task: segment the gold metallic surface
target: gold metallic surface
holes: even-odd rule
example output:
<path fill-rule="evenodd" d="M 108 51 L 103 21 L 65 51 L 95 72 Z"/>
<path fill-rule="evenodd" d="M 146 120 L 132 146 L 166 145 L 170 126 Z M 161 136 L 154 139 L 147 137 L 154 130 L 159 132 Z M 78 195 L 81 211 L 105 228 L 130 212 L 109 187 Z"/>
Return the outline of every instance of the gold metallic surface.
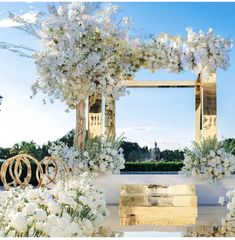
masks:
<path fill-rule="evenodd" d="M 196 82 L 195 89 L 195 141 L 199 144 L 202 138 L 202 97 L 203 99 L 202 92 L 202 79 L 201 74 L 199 74 Z"/>
<path fill-rule="evenodd" d="M 107 96 L 105 99 L 105 133 L 106 137 L 108 135 L 115 137 L 116 133 L 115 126 L 116 128 L 115 119 L 115 112 L 116 108 L 115 103 L 115 99 L 111 96 Z"/>
<path fill-rule="evenodd" d="M 209 79 L 203 82 L 203 121 L 203 138 L 208 139 L 206 138 L 211 138 L 216 137 L 217 133 L 217 118 L 216 99 L 216 74 L 214 73 L 210 75 Z"/>
<path fill-rule="evenodd" d="M 50 157 L 46 157 L 41 161 L 41 165 L 45 167 L 45 171 L 46 179 L 44 179 L 43 185 L 47 185 L 51 183 L 52 183 L 56 184 L 57 176 L 58 178 L 60 173 L 61 174 L 64 176 L 65 176 L 68 174 L 68 170 L 66 165 L 63 160 L 59 157 L 55 156 L 48 156 Z M 51 171 L 50 172 L 50 167 L 54 169 Z"/>
<path fill-rule="evenodd" d="M 121 185 L 121 189 L 119 203 L 119 207 L 120 225 L 125 226 L 143 224 L 151 224 L 164 226 L 173 225 L 177 226 L 182 225 L 186 225 L 195 224 L 198 213 L 197 204 L 197 197 L 195 187 L 195 185 L 153 185 L 139 184 L 141 185 L 132 184 Z"/>
<path fill-rule="evenodd" d="M 172 217 L 163 217 L 157 218 L 159 217 L 153 217 L 149 216 L 145 215 L 147 216 L 133 216 L 125 218 L 120 218 L 120 225 L 123 226 L 145 225 L 149 225 L 168 226 L 179 226 L 192 225 L 196 224 L 196 219 L 193 215 L 193 217 L 177 217 L 173 215 Z"/>
<path fill-rule="evenodd" d="M 195 88 L 195 141 L 199 143 L 202 140 L 208 138 L 212 138 L 217 135 L 217 122 L 216 99 L 216 73 L 212 73 L 209 78 L 210 79 L 205 79 L 205 74 L 203 73 L 199 74 L 196 81 L 193 80 L 181 81 L 126 81 L 126 87 L 129 88 L 189 88 Z"/>
<path fill-rule="evenodd" d="M 5 189 L 9 189 L 11 185 L 12 186 L 16 186 L 18 185 L 22 187 L 28 186 L 32 177 L 32 171 L 30 162 L 33 162 L 36 166 L 35 176 L 39 187 L 42 183 L 43 170 L 41 166 L 39 161 L 35 158 L 29 155 L 25 154 L 20 154 L 16 156 L 15 156 L 4 161 L 1 168 L 1 180 Z M 23 165 L 26 166 L 26 177 L 22 180 L 20 179 L 23 172 Z M 10 182 L 7 181 L 7 173 L 9 170 L 10 177 L 12 181 Z"/>
<path fill-rule="evenodd" d="M 142 194 L 150 196 L 157 196 L 162 194 L 167 195 L 180 195 L 184 194 L 189 195 L 195 195 L 196 193 L 195 185 L 191 184 L 185 185 L 167 185 L 148 184 L 150 185 L 142 184 L 126 184 L 121 186 L 121 195 L 126 194 Z"/>
<path fill-rule="evenodd" d="M 131 88 L 166 88 L 170 87 L 171 88 L 178 87 L 182 88 L 183 87 L 190 88 L 194 88 L 195 86 L 195 81 L 193 80 L 174 81 L 133 81 L 127 80 L 129 81 L 125 81 L 125 83 L 126 87 Z"/>
<path fill-rule="evenodd" d="M 50 183 L 55 184 L 58 179 L 63 176 L 66 176 L 68 172 L 68 168 L 62 159 L 54 156 L 46 157 L 40 162 L 35 158 L 27 154 L 20 154 L 15 156 L 4 161 L 1 167 L 0 174 L 1 180 L 3 184 L 5 190 L 7 190 L 11 187 L 19 186 L 21 187 L 25 187 L 29 185 L 32 178 L 36 179 L 38 187 L 43 186 L 48 187 Z M 36 166 L 34 171 L 32 169 L 32 162 Z M 23 172 L 27 175 L 22 179 Z M 50 171 L 49 167 L 53 168 L 53 171 Z M 45 170 L 45 175 L 43 172 L 43 167 Z M 35 176 L 32 175 L 35 174 Z M 10 178 L 10 183 L 9 181 Z"/>
<path fill-rule="evenodd" d="M 76 109 L 76 125 L 75 130 L 74 143 L 74 147 L 78 149 L 84 149 L 85 143 L 86 128 L 85 115 L 85 101 L 82 101 L 82 100 L 77 104 Z"/>
<path fill-rule="evenodd" d="M 88 105 L 88 135 L 90 138 L 94 138 L 101 135 L 102 133 L 102 95 L 100 94 L 94 94 L 91 96 L 89 96 Z"/>

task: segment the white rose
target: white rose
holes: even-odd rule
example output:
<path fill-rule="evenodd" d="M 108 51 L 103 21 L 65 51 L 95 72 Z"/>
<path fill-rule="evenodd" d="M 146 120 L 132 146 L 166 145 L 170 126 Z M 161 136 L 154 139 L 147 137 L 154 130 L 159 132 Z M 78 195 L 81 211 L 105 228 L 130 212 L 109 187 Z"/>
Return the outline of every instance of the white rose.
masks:
<path fill-rule="evenodd" d="M 64 235 L 63 230 L 58 227 L 55 226 L 51 228 L 48 234 L 49 237 L 63 237 Z"/>
<path fill-rule="evenodd" d="M 51 231 L 52 225 L 48 224 L 48 222 L 44 222 L 43 225 L 43 231 L 46 235 L 47 236 L 48 236 L 50 231 Z"/>
<path fill-rule="evenodd" d="M 42 209 L 36 209 L 35 212 L 34 216 L 33 216 L 36 221 L 45 221 L 47 217 L 47 216 L 46 212 Z"/>
<path fill-rule="evenodd" d="M 27 196 L 27 198 L 31 199 L 35 199 L 39 197 L 40 194 L 38 190 L 34 189 L 31 189 L 26 192 Z"/>
<path fill-rule="evenodd" d="M 39 231 L 43 231 L 43 222 L 39 221 L 35 223 L 35 229 Z"/>
<path fill-rule="evenodd" d="M 84 151 L 83 154 L 84 157 L 89 157 L 89 155 L 87 151 Z"/>
<path fill-rule="evenodd" d="M 73 198 L 69 196 L 64 192 L 59 192 L 59 202 L 64 204 L 73 205 L 75 204 L 76 206 L 76 203 L 73 199 Z"/>
<path fill-rule="evenodd" d="M 58 203 L 54 201 L 49 201 L 47 205 L 48 206 L 48 210 L 53 214 L 56 214 L 60 212 L 61 211 L 59 203 Z"/>
<path fill-rule="evenodd" d="M 35 212 L 34 211 L 37 206 L 35 203 L 27 203 L 25 206 L 24 210 L 23 210 L 27 215 L 33 213 L 31 212 Z"/>
<path fill-rule="evenodd" d="M 25 217 L 23 213 L 19 212 L 16 213 L 16 214 L 12 216 L 10 223 L 10 226 L 16 230 L 16 231 L 20 232 L 24 232 L 27 228 L 26 218 Z"/>
<path fill-rule="evenodd" d="M 210 155 L 211 157 L 215 157 L 215 152 L 212 150 L 210 150 Z"/>
<path fill-rule="evenodd" d="M 53 214 L 50 214 L 47 219 L 48 225 L 57 225 L 58 217 Z"/>
<path fill-rule="evenodd" d="M 81 170 L 84 166 L 82 162 L 81 161 L 78 165 L 78 166 Z"/>
<path fill-rule="evenodd" d="M 71 234 L 74 235 L 76 235 L 78 237 L 82 236 L 81 228 L 80 225 L 74 222 L 72 222 L 70 226 L 71 230 Z"/>
<path fill-rule="evenodd" d="M 70 189 L 77 189 L 79 185 L 79 181 L 78 181 L 74 179 L 75 180 L 71 181 L 69 185 Z"/>
<path fill-rule="evenodd" d="M 88 201 L 89 202 L 87 198 L 83 196 L 81 196 L 80 195 L 79 200 L 83 205 L 88 205 Z"/>
<path fill-rule="evenodd" d="M 117 152 L 114 148 L 112 151 L 111 149 L 111 154 L 112 156 L 116 156 Z"/>

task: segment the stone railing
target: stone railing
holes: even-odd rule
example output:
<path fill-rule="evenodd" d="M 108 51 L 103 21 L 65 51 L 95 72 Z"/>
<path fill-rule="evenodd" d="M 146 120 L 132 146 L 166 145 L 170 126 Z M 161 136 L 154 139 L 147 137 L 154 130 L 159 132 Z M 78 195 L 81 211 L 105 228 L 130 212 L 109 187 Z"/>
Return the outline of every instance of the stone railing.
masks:
<path fill-rule="evenodd" d="M 0 172 L 0 177 L 5 190 L 8 190 L 12 186 L 18 186 L 25 187 L 29 185 L 33 179 L 36 183 L 37 187 L 45 186 L 49 186 L 51 184 L 55 184 L 60 174 L 64 176 L 68 174 L 68 169 L 66 165 L 61 158 L 53 156 L 46 157 L 41 161 L 39 161 L 35 158 L 27 154 L 20 154 L 15 156 L 4 161 L 1 167 Z M 50 168 L 53 168 L 53 171 L 50 171 Z"/>

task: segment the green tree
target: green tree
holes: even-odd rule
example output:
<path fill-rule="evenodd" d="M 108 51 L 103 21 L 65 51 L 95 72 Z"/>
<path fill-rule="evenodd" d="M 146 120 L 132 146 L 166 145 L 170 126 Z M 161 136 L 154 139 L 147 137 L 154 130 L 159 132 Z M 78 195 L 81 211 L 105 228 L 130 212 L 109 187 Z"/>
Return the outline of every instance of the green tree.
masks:
<path fill-rule="evenodd" d="M 161 151 L 161 158 L 165 160 L 166 161 L 183 161 L 184 157 L 184 151 L 180 150 L 170 150 L 166 149 L 166 150 Z"/>

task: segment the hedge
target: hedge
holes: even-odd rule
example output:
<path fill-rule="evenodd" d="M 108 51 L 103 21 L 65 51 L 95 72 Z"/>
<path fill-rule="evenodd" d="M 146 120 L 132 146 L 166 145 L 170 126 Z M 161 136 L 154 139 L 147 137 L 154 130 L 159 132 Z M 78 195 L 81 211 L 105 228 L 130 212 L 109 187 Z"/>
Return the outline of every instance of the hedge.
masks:
<path fill-rule="evenodd" d="M 135 171 L 180 171 L 184 164 L 182 163 L 184 162 L 126 162 L 125 165 L 125 169 L 122 170 L 122 172 Z"/>

